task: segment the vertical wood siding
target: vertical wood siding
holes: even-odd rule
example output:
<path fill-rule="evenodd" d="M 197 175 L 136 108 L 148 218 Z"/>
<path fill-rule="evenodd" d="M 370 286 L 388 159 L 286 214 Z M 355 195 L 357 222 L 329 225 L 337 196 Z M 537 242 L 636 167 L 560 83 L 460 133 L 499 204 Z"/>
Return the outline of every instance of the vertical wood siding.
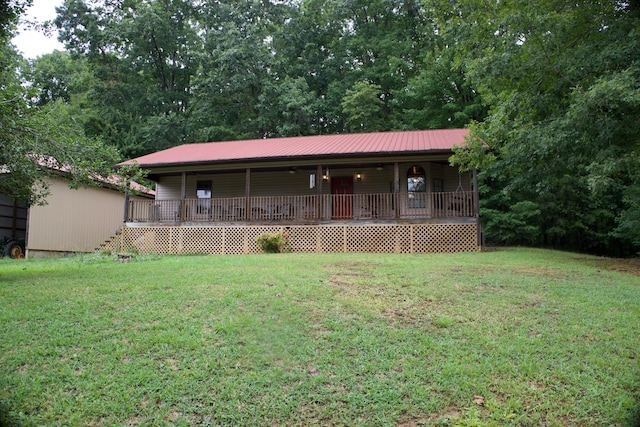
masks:
<path fill-rule="evenodd" d="M 54 178 L 50 182 L 51 193 L 47 199 L 47 205 L 30 207 L 29 215 L 28 250 L 41 251 L 82 252 L 90 252 L 94 250 L 112 236 L 122 227 L 124 203 L 124 195 L 116 191 L 102 188 L 82 188 L 75 190 L 68 188 L 66 180 Z"/>

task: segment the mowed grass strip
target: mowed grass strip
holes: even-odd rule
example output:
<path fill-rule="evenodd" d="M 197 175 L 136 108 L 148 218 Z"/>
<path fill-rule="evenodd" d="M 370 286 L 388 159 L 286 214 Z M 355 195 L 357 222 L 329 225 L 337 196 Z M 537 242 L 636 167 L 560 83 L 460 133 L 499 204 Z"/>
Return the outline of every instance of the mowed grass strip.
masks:
<path fill-rule="evenodd" d="M 449 426 L 466 425 L 635 426 L 639 418 L 640 386 L 640 276 L 608 269 L 619 261 L 551 251 L 519 249 L 480 253 L 419 255 L 357 254 L 292 254 L 235 256 L 137 257 L 127 264 L 96 255 L 50 260 L 0 260 L 0 424 L 22 426 L 39 425 L 102 426 L 125 425 L 286 425 Z"/>

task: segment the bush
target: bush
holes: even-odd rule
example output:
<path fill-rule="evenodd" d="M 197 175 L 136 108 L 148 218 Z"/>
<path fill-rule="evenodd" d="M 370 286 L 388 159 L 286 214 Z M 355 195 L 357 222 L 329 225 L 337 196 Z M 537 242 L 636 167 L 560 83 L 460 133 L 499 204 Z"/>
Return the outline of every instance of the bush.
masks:
<path fill-rule="evenodd" d="M 289 231 L 284 232 L 270 233 L 264 233 L 256 238 L 256 242 L 258 246 L 263 252 L 268 253 L 278 253 L 291 252 L 291 247 L 289 243 Z"/>

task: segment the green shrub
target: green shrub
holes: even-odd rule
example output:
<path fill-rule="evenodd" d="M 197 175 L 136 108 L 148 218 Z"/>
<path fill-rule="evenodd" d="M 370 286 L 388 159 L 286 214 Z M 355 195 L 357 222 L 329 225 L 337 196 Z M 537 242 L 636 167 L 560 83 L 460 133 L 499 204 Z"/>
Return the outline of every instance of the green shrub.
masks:
<path fill-rule="evenodd" d="M 280 253 L 291 252 L 291 247 L 289 243 L 289 231 L 284 232 L 270 233 L 264 233 L 256 238 L 256 242 L 258 246 L 263 252 L 268 253 Z"/>

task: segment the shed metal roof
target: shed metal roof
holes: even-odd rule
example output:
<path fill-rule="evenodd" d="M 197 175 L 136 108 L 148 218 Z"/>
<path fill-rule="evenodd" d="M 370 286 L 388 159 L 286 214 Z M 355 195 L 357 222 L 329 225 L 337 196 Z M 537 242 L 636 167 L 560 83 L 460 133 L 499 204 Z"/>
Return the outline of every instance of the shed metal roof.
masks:
<path fill-rule="evenodd" d="M 125 164 L 135 161 L 143 167 L 196 164 L 256 160 L 265 160 L 365 155 L 384 155 L 451 151 L 452 147 L 463 143 L 469 129 L 445 129 L 441 130 L 427 130 L 371 133 L 323 135 L 295 137 L 211 142 L 182 145 L 129 160 Z"/>

